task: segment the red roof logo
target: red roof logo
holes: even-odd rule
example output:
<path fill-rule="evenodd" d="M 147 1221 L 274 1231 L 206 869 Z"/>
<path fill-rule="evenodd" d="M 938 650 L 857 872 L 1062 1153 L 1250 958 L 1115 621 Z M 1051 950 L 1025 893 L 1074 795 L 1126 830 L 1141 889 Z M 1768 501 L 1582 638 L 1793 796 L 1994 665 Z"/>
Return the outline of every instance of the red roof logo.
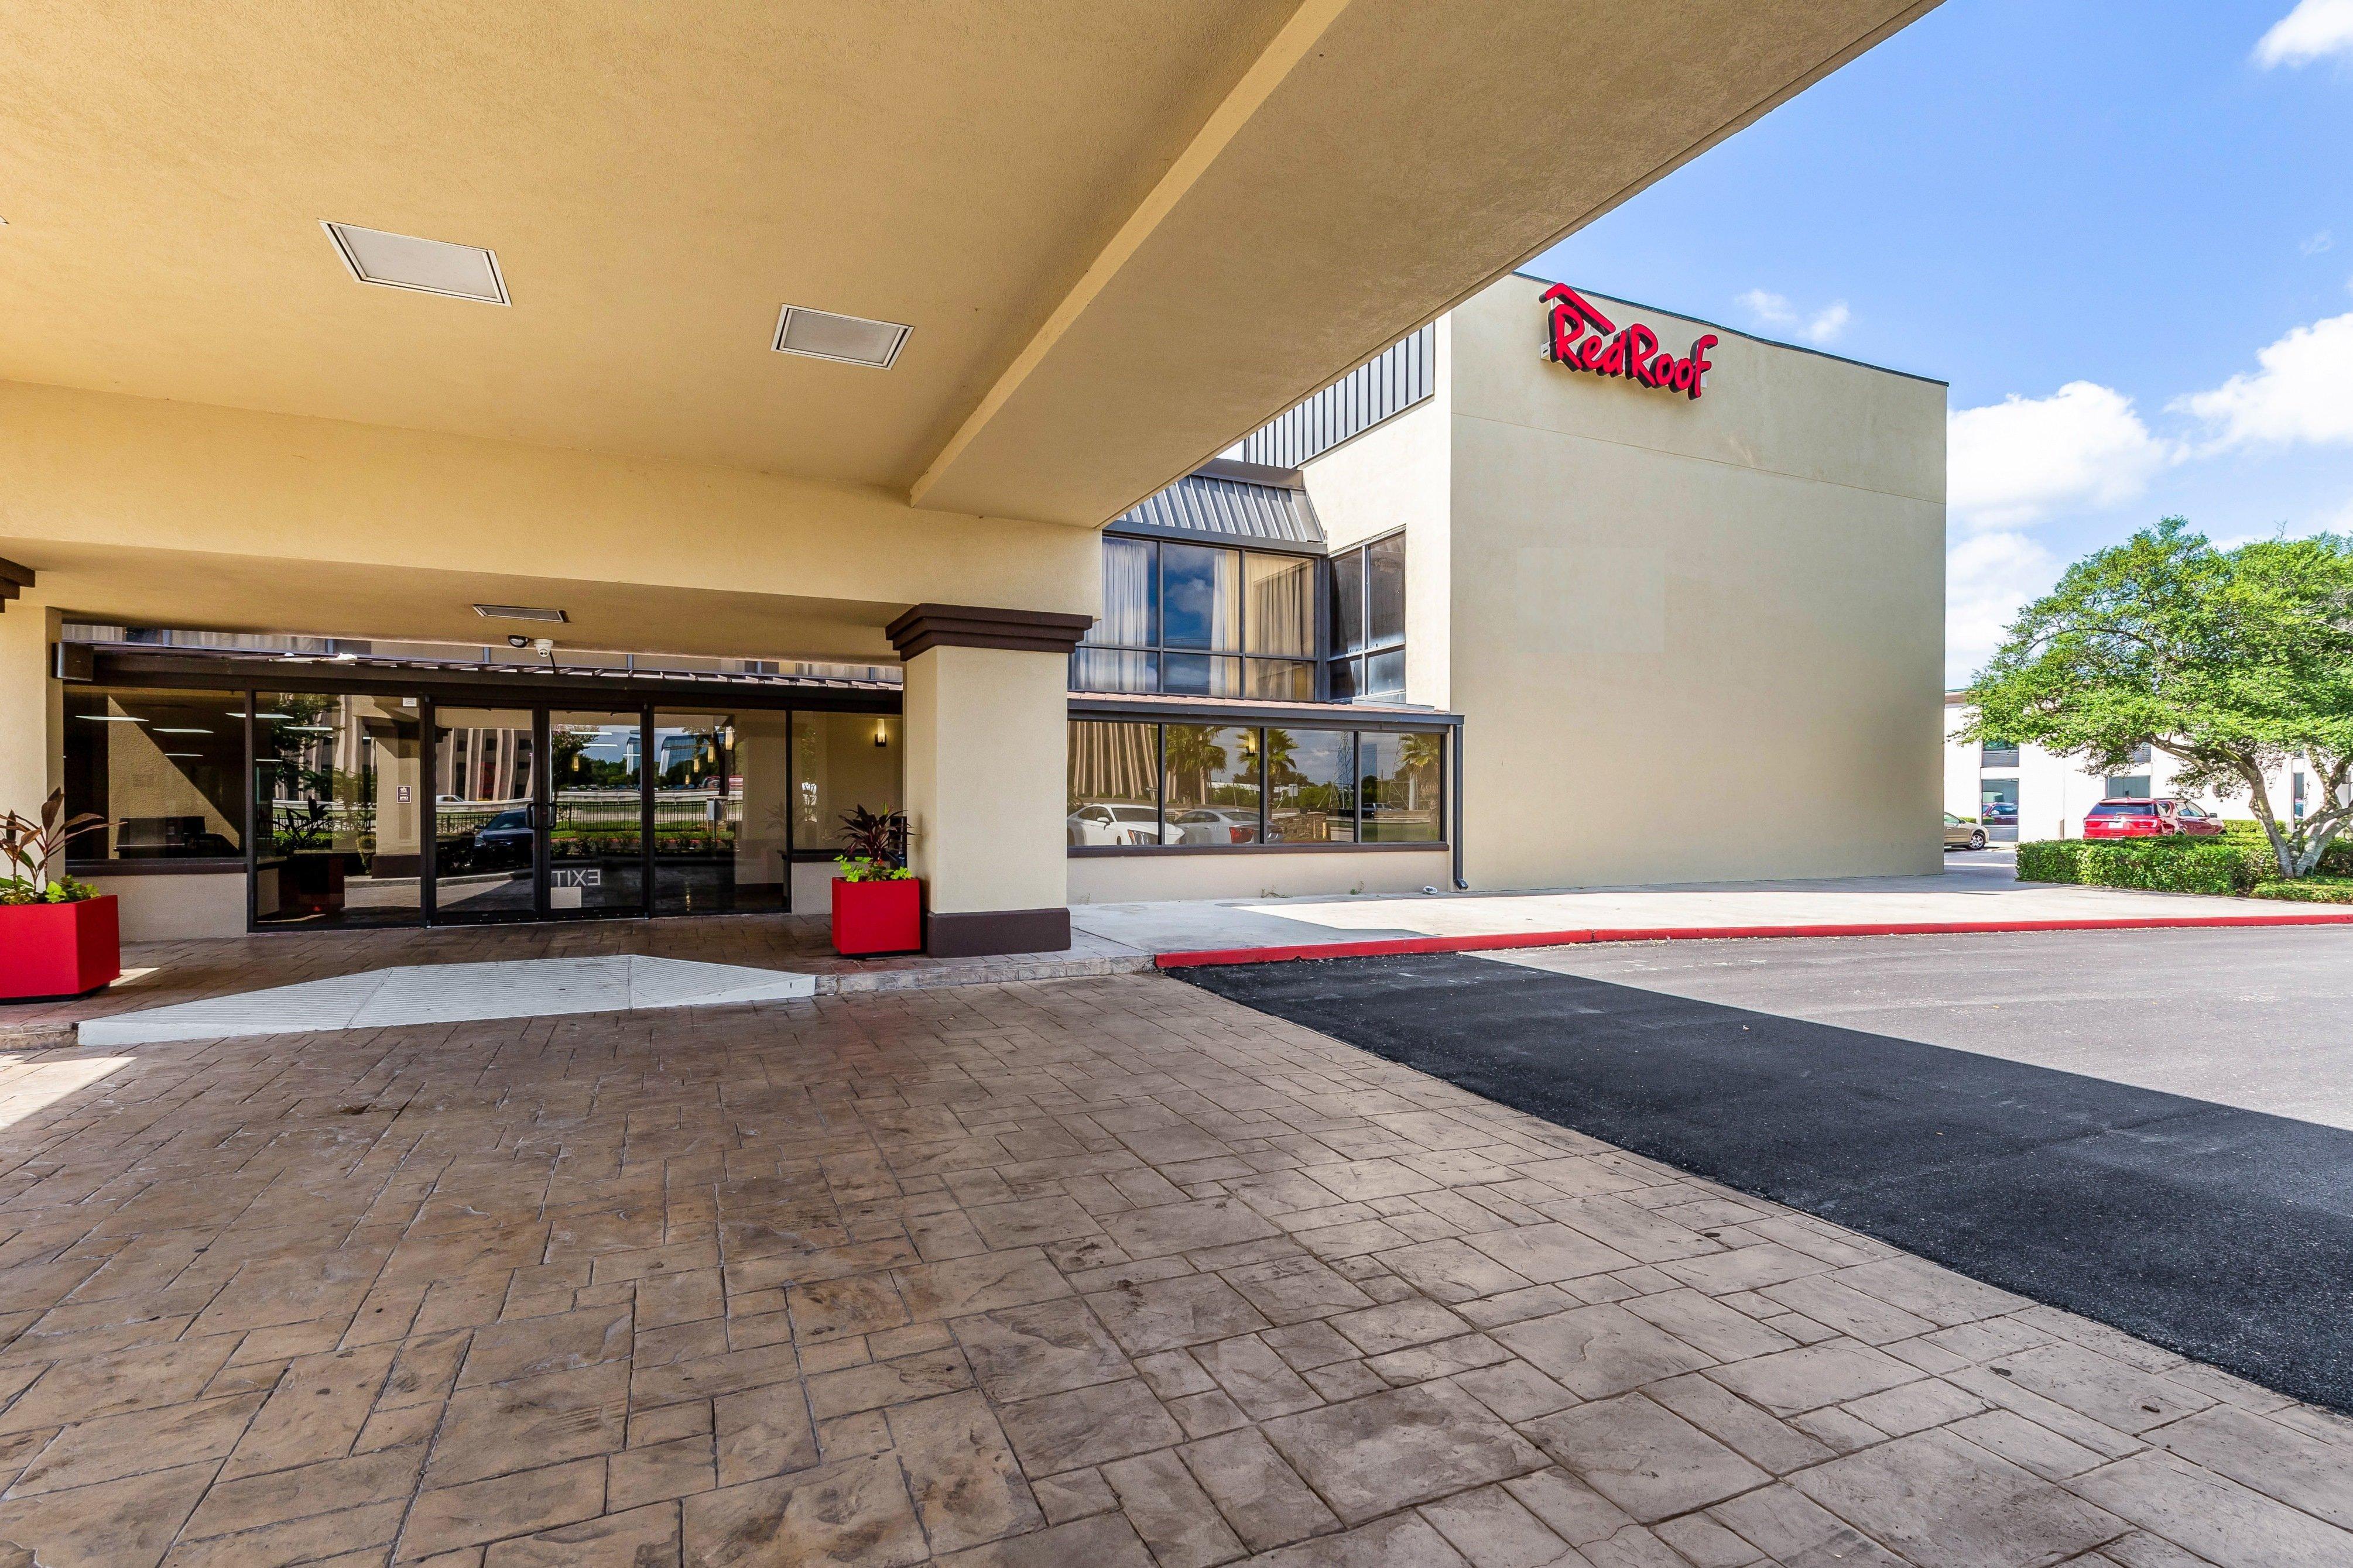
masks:
<path fill-rule="evenodd" d="M 1704 353 L 1721 340 L 1714 333 L 1698 336 L 1687 355 L 1680 357 L 1661 349 L 1657 333 L 1645 324 L 1635 322 L 1621 331 L 1584 297 L 1565 284 L 1553 284 L 1539 298 L 1549 309 L 1546 357 L 1570 369 L 1631 379 L 1642 385 L 1681 392 L 1694 401 L 1703 395 L 1704 374 L 1712 366 Z"/>

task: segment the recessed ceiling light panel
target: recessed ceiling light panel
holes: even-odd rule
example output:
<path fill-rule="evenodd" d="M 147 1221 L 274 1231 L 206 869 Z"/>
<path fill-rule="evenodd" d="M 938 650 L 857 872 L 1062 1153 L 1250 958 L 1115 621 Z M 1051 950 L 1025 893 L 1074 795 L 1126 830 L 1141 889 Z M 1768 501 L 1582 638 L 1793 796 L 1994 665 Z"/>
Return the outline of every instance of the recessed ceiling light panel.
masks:
<path fill-rule="evenodd" d="M 529 621 L 562 623 L 569 620 L 566 612 L 560 608 L 476 604 L 472 606 L 480 617 Z"/>
<path fill-rule="evenodd" d="M 891 367 L 912 330 L 907 325 L 787 305 L 781 310 L 773 347 L 779 352 L 881 368 Z"/>
<path fill-rule="evenodd" d="M 501 305 L 511 304 L 494 253 L 487 248 L 401 235 L 323 219 L 322 224 L 345 264 L 359 281 Z"/>

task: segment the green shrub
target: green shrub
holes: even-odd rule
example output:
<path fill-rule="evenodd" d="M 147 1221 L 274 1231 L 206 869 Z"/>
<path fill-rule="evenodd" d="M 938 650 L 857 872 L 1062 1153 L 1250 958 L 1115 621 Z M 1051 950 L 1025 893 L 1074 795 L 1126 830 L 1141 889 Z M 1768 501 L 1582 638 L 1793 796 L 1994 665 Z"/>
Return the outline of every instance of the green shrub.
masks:
<path fill-rule="evenodd" d="M 2017 847 L 2017 877 L 2019 880 L 2058 883 L 2075 883 L 2081 881 L 2080 858 L 2085 845 L 2080 840 L 2021 842 Z"/>
<path fill-rule="evenodd" d="M 2274 880 L 2259 883 L 2252 891 L 2252 896 L 2262 899 L 2327 903 L 2353 904 L 2353 876 L 2320 876 L 2316 875 L 2295 880 Z"/>
<path fill-rule="evenodd" d="M 2246 894 L 2267 876 L 2276 876 L 2276 866 L 2266 844 L 2168 837 L 2157 839 L 2089 842 L 2079 840 L 2047 841 L 2020 846 L 2018 860 L 2020 880 L 2076 883 L 2125 889 L 2228 896 Z"/>

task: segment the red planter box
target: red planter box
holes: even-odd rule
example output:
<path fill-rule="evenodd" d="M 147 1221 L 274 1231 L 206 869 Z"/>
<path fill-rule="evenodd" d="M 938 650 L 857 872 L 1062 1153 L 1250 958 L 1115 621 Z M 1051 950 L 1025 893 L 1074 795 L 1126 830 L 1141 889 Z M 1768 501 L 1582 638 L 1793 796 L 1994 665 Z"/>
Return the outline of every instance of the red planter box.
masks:
<path fill-rule="evenodd" d="M 109 895 L 70 903 L 0 906 L 0 1000 L 75 995 L 109 984 L 121 975 L 119 920 L 116 898 Z"/>
<path fill-rule="evenodd" d="M 831 883 L 832 937 L 836 952 L 847 957 L 916 952 L 922 949 L 922 882 L 916 879 L 853 882 L 836 877 Z"/>

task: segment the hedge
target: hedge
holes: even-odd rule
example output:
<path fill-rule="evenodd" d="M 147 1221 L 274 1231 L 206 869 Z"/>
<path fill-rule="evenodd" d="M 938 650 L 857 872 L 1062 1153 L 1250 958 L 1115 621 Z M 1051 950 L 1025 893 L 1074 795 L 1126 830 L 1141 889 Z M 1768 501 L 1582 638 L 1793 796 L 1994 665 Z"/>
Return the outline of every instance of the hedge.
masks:
<path fill-rule="evenodd" d="M 2295 901 L 2353 904 L 2353 876 L 2313 876 L 2295 880 L 2273 880 L 2259 884 L 2251 892 L 2254 898 Z"/>
<path fill-rule="evenodd" d="M 2018 879 L 2230 896 L 2248 894 L 2268 876 L 2276 878 L 2277 865 L 2266 846 L 2170 837 L 2141 841 L 2042 841 L 2018 846 Z"/>

